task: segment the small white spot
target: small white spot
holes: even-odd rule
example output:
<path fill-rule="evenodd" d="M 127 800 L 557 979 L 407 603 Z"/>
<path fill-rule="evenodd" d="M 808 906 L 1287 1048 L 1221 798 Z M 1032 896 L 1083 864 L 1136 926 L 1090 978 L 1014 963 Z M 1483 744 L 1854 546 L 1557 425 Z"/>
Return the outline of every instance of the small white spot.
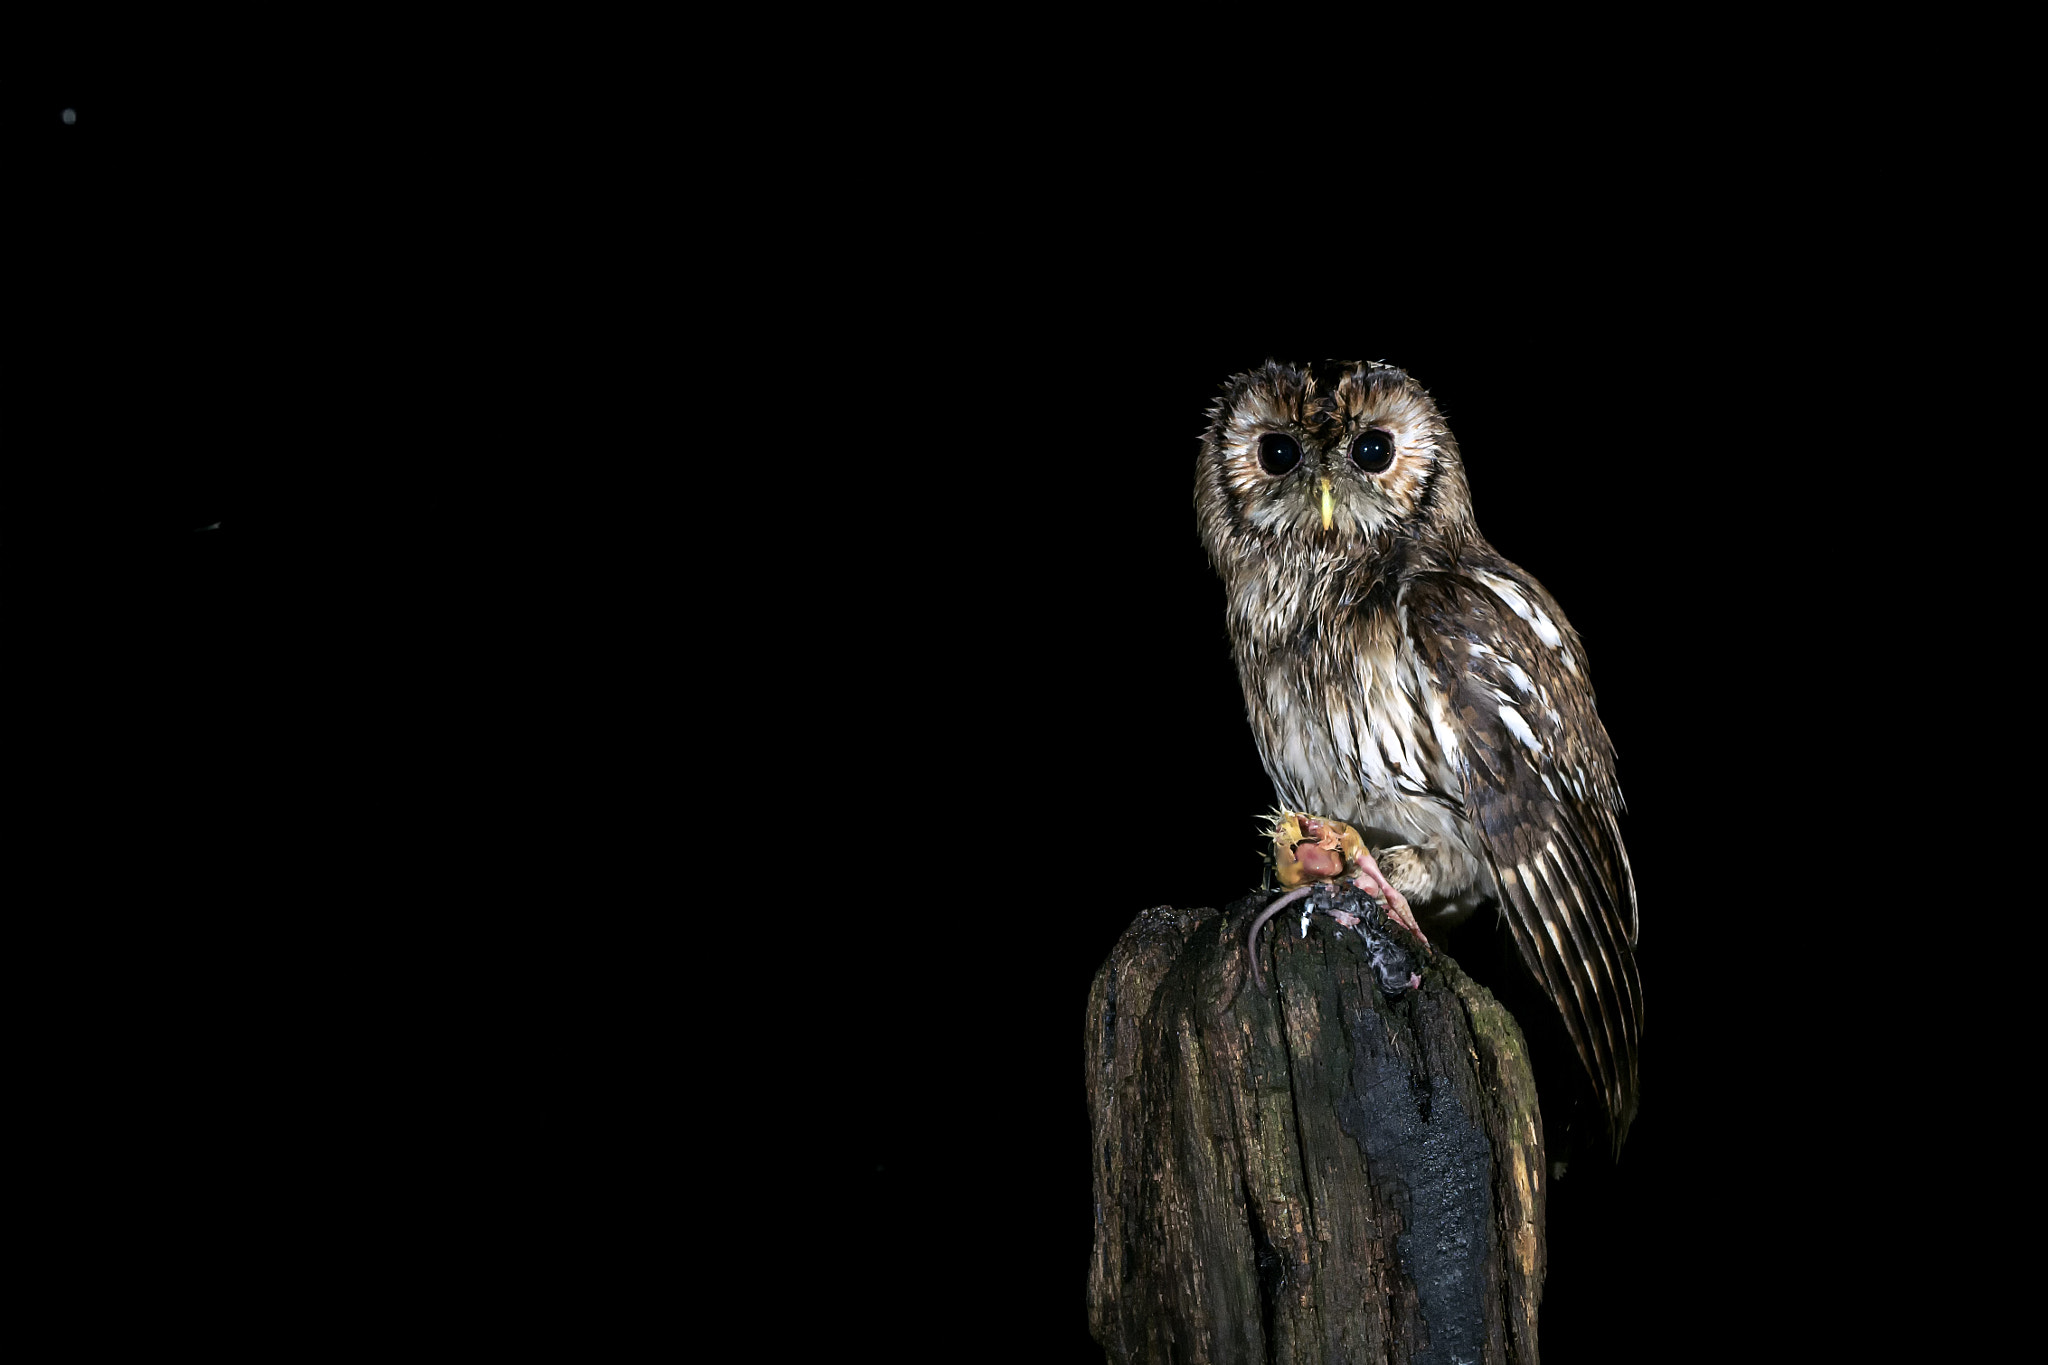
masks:
<path fill-rule="evenodd" d="M 1518 617 L 1531 624 L 1546 645 L 1557 649 L 1561 644 L 1562 634 L 1540 607 L 1525 599 L 1510 581 L 1493 574 L 1478 573 L 1477 578 L 1498 596 Z"/>
<path fill-rule="evenodd" d="M 1556 789 L 1552 784 L 1547 774 L 1539 771 L 1539 776 L 1550 795 L 1553 800 L 1557 801 L 1561 800 Z"/>
<path fill-rule="evenodd" d="M 1301 937 L 1305 939 L 1307 934 L 1311 912 L 1304 912 L 1301 917 Z"/>
<path fill-rule="evenodd" d="M 1481 573 L 1476 576 L 1519 617 L 1528 621 L 1530 614 L 1529 605 L 1514 585 L 1508 580 L 1489 573 Z"/>
<path fill-rule="evenodd" d="M 1511 706 L 1503 705 L 1498 708 L 1498 714 L 1514 736 L 1534 754 L 1541 755 L 1543 751 L 1541 743 L 1518 711 Z"/>
<path fill-rule="evenodd" d="M 63 109 L 60 116 L 63 123 L 67 125 L 73 125 L 76 121 L 76 114 L 74 109 L 68 107 Z"/>

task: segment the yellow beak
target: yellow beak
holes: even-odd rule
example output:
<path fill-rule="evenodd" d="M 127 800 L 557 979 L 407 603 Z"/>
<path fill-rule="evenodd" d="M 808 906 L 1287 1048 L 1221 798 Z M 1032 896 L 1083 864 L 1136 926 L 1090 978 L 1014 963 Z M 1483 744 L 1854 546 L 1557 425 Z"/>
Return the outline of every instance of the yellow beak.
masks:
<path fill-rule="evenodd" d="M 1321 493 L 1321 513 L 1323 529 L 1327 531 L 1333 527 L 1334 507 L 1331 481 L 1326 477 L 1320 479 Z"/>

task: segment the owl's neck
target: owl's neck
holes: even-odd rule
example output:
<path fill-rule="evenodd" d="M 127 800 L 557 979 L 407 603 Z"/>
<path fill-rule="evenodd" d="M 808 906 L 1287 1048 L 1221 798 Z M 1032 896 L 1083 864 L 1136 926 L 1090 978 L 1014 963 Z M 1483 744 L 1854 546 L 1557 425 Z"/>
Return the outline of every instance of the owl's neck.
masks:
<path fill-rule="evenodd" d="M 1247 568 L 1229 583 L 1229 620 L 1231 637 L 1239 649 L 1261 654 L 1289 645 L 1307 632 L 1330 624 L 1334 616 L 1394 611 L 1400 564 L 1388 556 L 1370 557 L 1325 551 L 1247 556 L 1236 561 Z"/>
<path fill-rule="evenodd" d="M 1402 585 L 1415 575 L 1455 568 L 1460 546 L 1399 537 L 1380 547 L 1241 555 L 1232 560 L 1244 570 L 1228 582 L 1230 635 L 1240 650 L 1260 655 L 1292 644 L 1335 625 L 1338 618 L 1391 617 L 1398 612 Z"/>

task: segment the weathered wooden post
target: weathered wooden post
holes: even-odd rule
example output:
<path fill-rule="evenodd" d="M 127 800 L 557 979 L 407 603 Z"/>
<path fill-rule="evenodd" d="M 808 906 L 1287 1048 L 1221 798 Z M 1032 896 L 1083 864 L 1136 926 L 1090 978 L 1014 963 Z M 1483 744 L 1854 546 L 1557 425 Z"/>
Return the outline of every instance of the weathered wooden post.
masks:
<path fill-rule="evenodd" d="M 1090 1327 L 1111 1361 L 1206 1362 L 1460 1362 L 1535 1365 L 1537 1308 L 1544 1273 L 1542 1128 L 1525 1042 L 1512 1016 L 1440 951 L 1426 961 L 1420 989 L 1387 992 L 1357 934 L 1284 912 L 1261 932 L 1265 989 L 1254 983 L 1243 931 L 1272 897 L 1254 894 L 1224 910 L 1147 909 L 1128 928 L 1093 981 L 1086 1044 L 1097 1220 L 1089 1287 Z"/>

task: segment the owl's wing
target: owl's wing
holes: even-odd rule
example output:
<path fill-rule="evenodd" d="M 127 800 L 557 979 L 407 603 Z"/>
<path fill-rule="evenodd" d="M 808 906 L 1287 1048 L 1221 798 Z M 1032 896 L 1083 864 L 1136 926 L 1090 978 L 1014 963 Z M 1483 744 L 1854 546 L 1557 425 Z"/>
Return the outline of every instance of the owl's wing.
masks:
<path fill-rule="evenodd" d="M 1642 1011 L 1634 949 L 1637 927 L 1635 887 L 1616 819 L 1622 804 L 1610 740 L 1595 711 L 1582 647 L 1547 592 L 1515 567 L 1498 558 L 1487 566 L 1418 576 L 1403 593 L 1403 605 L 1443 707 L 1438 721 L 1453 737 L 1468 816 L 1479 836 L 1522 958 L 1556 1002 L 1588 1074 L 1602 1094 L 1617 1149 L 1636 1111 Z"/>

